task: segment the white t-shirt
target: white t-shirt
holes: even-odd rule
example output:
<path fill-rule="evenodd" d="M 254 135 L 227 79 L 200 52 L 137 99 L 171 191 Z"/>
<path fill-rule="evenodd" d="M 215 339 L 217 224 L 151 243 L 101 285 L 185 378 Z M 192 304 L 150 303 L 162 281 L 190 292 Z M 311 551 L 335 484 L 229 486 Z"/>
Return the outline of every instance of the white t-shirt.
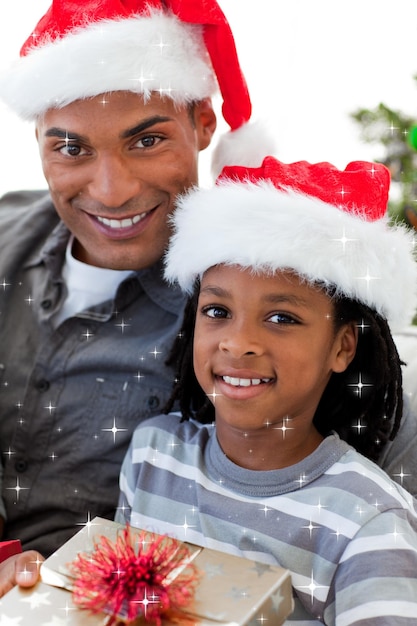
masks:
<path fill-rule="evenodd" d="M 116 270 L 98 267 L 83 263 L 75 258 L 72 254 L 72 250 L 74 239 L 72 235 L 66 248 L 66 256 L 62 271 L 62 277 L 67 287 L 68 293 L 66 298 L 60 310 L 55 315 L 53 319 L 53 324 L 55 328 L 66 319 L 84 310 L 89 307 L 112 298 L 113 298 L 119 285 L 133 271 L 129 270 Z"/>

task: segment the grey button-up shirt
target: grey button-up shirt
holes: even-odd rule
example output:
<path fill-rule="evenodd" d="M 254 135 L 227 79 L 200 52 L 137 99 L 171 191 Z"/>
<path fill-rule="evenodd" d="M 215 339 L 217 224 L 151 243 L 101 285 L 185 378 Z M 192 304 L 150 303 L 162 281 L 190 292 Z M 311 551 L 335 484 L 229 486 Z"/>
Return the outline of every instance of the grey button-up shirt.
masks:
<path fill-rule="evenodd" d="M 143 419 L 160 412 L 172 389 L 173 373 L 164 363 L 181 323 L 184 299 L 180 292 L 163 281 L 161 264 L 135 273 L 120 284 L 114 300 L 106 301 L 66 320 L 54 331 L 51 318 L 61 305 L 66 293 L 61 274 L 69 233 L 58 217 L 48 195 L 40 192 L 20 192 L 6 195 L 0 202 L 0 444 L 3 468 L 2 496 L 7 518 L 5 538 L 20 538 L 26 549 L 35 548 L 45 555 L 54 550 L 96 515 L 113 518 L 118 497 L 118 480 L 121 463 L 135 426 Z"/>

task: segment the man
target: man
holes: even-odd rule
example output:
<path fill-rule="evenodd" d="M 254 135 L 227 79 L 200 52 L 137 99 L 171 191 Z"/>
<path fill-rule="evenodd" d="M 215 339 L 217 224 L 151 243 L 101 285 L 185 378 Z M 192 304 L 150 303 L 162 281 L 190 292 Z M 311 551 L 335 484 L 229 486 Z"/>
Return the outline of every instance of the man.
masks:
<path fill-rule="evenodd" d="M 119 469 L 132 432 L 139 421 L 161 410 L 170 393 L 174 376 L 164 361 L 181 322 L 183 299 L 178 290 L 162 281 L 161 261 L 169 234 L 169 217 L 177 195 L 197 183 L 198 153 L 209 145 L 217 123 L 210 99 L 218 82 L 223 98 L 223 114 L 232 130 L 228 143 L 250 145 L 255 166 L 266 149 L 255 129 L 253 142 L 245 137 L 252 108 L 229 26 L 215 0 L 146 0 L 71 1 L 55 0 L 21 50 L 21 59 L 0 82 L 0 97 L 22 117 L 36 121 L 36 135 L 49 192 L 7 194 L 0 203 L 0 273 L 3 279 L 0 297 L 1 338 L 0 343 L 0 436 L 3 466 L 1 518 L 5 519 L 3 539 L 20 539 L 24 548 L 48 555 L 96 515 L 113 518 L 117 501 Z"/>

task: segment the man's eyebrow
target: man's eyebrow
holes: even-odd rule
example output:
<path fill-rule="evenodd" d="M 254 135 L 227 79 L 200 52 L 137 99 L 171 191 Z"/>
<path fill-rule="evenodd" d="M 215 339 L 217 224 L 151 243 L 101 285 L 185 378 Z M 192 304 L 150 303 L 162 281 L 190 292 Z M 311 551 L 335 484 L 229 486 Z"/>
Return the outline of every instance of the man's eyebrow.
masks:
<path fill-rule="evenodd" d="M 126 130 L 121 133 L 120 138 L 125 139 L 131 137 L 148 129 L 156 124 L 166 122 L 172 121 L 172 118 L 165 116 L 156 115 L 144 120 L 133 127 Z M 45 137 L 54 137 L 66 140 L 67 141 L 75 141 L 83 143 L 88 142 L 88 137 L 57 127 L 51 127 L 45 131 Z"/>
<path fill-rule="evenodd" d="M 156 115 L 144 120 L 138 124 L 131 128 L 125 131 L 121 134 L 121 138 L 125 139 L 133 136 L 146 130 L 156 124 L 164 122 L 172 121 L 172 118 L 166 116 L 162 116 Z"/>
<path fill-rule="evenodd" d="M 55 137 L 63 139 L 67 141 L 71 141 L 86 142 L 87 138 L 77 133 L 70 132 L 66 130 L 56 127 L 51 127 L 45 131 L 45 137 Z"/>

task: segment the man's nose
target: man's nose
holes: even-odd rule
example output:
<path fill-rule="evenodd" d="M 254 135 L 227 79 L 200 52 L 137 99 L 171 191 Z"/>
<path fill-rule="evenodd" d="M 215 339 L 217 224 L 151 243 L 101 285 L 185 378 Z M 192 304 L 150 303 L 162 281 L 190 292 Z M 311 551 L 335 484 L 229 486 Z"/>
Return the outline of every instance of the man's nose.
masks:
<path fill-rule="evenodd" d="M 142 188 L 142 183 L 138 176 L 137 172 L 132 172 L 130 166 L 122 156 L 109 154 L 111 155 L 100 156 L 94 163 L 94 167 L 88 187 L 88 195 L 97 202 L 105 206 L 114 208 L 120 207 L 139 194 Z"/>

